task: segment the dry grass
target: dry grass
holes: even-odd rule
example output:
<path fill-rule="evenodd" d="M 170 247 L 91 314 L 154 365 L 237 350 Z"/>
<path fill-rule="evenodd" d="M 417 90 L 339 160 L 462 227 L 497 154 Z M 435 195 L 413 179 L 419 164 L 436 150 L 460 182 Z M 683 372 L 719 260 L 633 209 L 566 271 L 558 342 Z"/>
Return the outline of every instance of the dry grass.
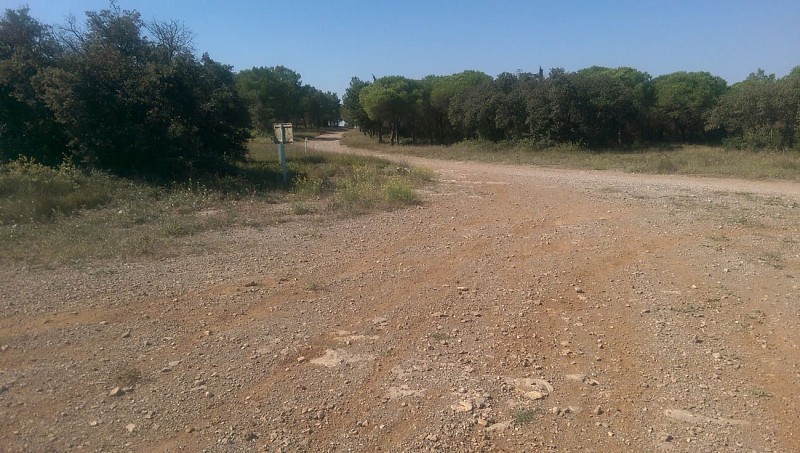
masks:
<path fill-rule="evenodd" d="M 228 176 L 174 184 L 167 186 L 128 180 L 97 172 L 84 173 L 69 167 L 55 169 L 24 161 L 0 165 L 0 259 L 40 266 L 57 266 L 64 263 L 78 264 L 96 259 L 136 259 L 213 252 L 208 243 L 198 238 L 201 233 L 239 226 L 259 228 L 284 222 L 293 215 L 350 216 L 383 209 L 392 209 L 420 202 L 416 189 L 429 181 L 429 173 L 373 158 L 309 153 L 304 155 L 301 142 L 289 148 L 288 164 L 291 184 L 284 188 L 275 144 L 262 139 L 251 143 L 250 159 Z"/>
<path fill-rule="evenodd" d="M 719 147 L 688 145 L 623 152 L 615 151 L 590 151 L 571 145 L 564 145 L 543 150 L 536 150 L 523 146 L 507 143 L 475 142 L 465 142 L 447 146 L 414 146 L 408 145 L 392 146 L 379 143 L 355 130 L 347 133 L 343 143 L 352 147 L 376 150 L 384 153 L 410 155 L 446 159 L 535 165 L 546 167 L 599 170 L 611 170 L 635 173 L 660 174 L 675 174 L 701 176 L 728 177 L 761 180 L 767 179 L 800 181 L 800 151 L 752 151 L 730 150 Z"/>
<path fill-rule="evenodd" d="M 142 372 L 135 366 L 128 364 L 123 364 L 118 366 L 111 377 L 112 384 L 124 387 L 130 387 L 134 386 L 142 380 Z"/>

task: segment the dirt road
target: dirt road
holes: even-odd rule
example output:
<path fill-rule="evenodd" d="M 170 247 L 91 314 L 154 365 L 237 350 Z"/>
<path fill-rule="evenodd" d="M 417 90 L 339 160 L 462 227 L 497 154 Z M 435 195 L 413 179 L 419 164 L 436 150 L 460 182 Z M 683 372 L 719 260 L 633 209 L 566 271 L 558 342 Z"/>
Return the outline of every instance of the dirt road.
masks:
<path fill-rule="evenodd" d="M 108 262 L 58 269 L 0 268 L 0 451 L 443 451 L 800 452 L 800 186 L 796 184 L 628 175 L 403 158 L 435 170 L 439 178 L 417 208 L 342 220 L 301 217 L 266 229 L 238 228 L 204 236 L 215 253 L 149 262 Z M 311 142 L 318 149 L 338 151 L 335 135 Z"/>

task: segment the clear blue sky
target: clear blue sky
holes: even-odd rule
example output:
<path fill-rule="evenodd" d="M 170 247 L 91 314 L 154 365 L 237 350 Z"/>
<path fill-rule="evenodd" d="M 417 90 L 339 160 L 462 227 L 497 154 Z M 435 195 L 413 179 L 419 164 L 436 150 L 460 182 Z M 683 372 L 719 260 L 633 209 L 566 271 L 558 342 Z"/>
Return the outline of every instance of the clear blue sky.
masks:
<path fill-rule="evenodd" d="M 119 7 L 138 10 L 144 19 L 178 19 L 194 32 L 197 54 L 208 52 L 213 59 L 233 66 L 236 71 L 256 66 L 283 65 L 301 74 L 303 83 L 343 95 L 353 75 L 370 81 L 371 76 L 400 75 L 418 79 L 430 74 L 445 75 L 471 69 L 493 75 L 520 70 L 530 72 L 558 67 L 573 71 L 595 65 L 612 67 L 630 66 L 655 76 L 681 70 L 707 71 L 734 84 L 759 68 L 781 77 L 800 64 L 800 0 L 589 0 L 581 1 L 559 0 L 410 0 L 406 1 L 306 0 L 118 0 Z M 107 0 L 0 0 L 3 9 L 29 5 L 32 16 L 47 24 L 63 24 L 70 12 L 82 21 L 85 11 L 108 8 Z"/>

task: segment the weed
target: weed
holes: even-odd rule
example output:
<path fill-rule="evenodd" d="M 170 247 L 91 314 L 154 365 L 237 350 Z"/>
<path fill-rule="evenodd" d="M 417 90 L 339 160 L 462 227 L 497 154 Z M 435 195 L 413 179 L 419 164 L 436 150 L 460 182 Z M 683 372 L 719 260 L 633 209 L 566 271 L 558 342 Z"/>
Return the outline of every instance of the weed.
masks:
<path fill-rule="evenodd" d="M 771 397 L 774 395 L 770 392 L 769 392 L 762 388 L 756 388 L 752 389 L 752 394 L 757 397 L 762 398 L 767 397 Z"/>
<path fill-rule="evenodd" d="M 697 208 L 701 204 L 701 200 L 693 196 L 677 195 L 670 198 L 672 205 L 678 208 L 693 209 Z"/>
<path fill-rule="evenodd" d="M 679 307 L 670 306 L 670 310 L 677 313 L 690 314 L 698 313 L 704 311 L 707 307 L 701 305 L 689 304 L 688 305 L 678 306 Z"/>
<path fill-rule="evenodd" d="M 659 174 L 672 174 L 677 173 L 678 167 L 673 159 L 671 159 L 667 156 L 662 156 L 656 160 L 654 167 L 655 172 Z"/>
<path fill-rule="evenodd" d="M 766 196 L 768 197 L 764 197 L 763 203 L 768 206 L 784 206 L 786 201 L 782 198 L 777 196 Z"/>
<path fill-rule="evenodd" d="M 411 176 L 412 181 L 425 183 L 430 182 L 435 180 L 435 173 L 431 170 L 427 168 L 423 167 L 416 167 L 411 167 L 409 174 L 410 178 Z"/>
<path fill-rule="evenodd" d="M 296 215 L 305 215 L 313 213 L 315 211 L 305 203 L 301 202 L 294 202 L 291 204 L 292 212 Z"/>
<path fill-rule="evenodd" d="M 740 216 L 733 218 L 732 221 L 735 224 L 747 228 L 763 228 L 764 224 L 751 216 L 741 215 Z"/>
<path fill-rule="evenodd" d="M 773 252 L 764 252 L 758 259 L 759 261 L 775 269 L 780 270 L 784 268 L 783 258 L 779 253 Z"/>
<path fill-rule="evenodd" d="M 412 186 L 408 183 L 398 180 L 391 180 L 382 187 L 383 196 L 387 202 L 391 203 L 408 204 L 418 204 L 420 200 L 419 196 Z"/>
<path fill-rule="evenodd" d="M 740 191 L 736 191 L 735 194 L 749 201 L 754 201 L 756 200 L 756 196 L 754 193 L 750 192 Z"/>
<path fill-rule="evenodd" d="M 318 281 L 310 281 L 306 283 L 305 287 L 307 291 L 314 292 L 320 292 L 327 291 L 327 286 L 324 284 Z"/>
<path fill-rule="evenodd" d="M 99 173 L 83 173 L 73 167 L 67 166 L 53 168 L 38 164 L 28 159 L 20 159 L 0 166 L 0 225 L 14 223 L 29 223 L 49 220 L 59 216 L 70 216 L 84 209 L 96 208 L 109 202 L 114 191 L 114 180 Z"/>
<path fill-rule="evenodd" d="M 111 378 L 114 384 L 123 387 L 131 387 L 136 385 L 141 380 L 142 376 L 141 371 L 137 368 L 128 364 L 123 364 L 117 368 Z"/>
<path fill-rule="evenodd" d="M 163 230 L 164 234 L 168 237 L 176 238 L 193 234 L 201 229 L 201 225 L 191 221 L 178 217 L 178 218 L 169 219 L 164 222 Z"/>
<path fill-rule="evenodd" d="M 315 178 L 304 175 L 295 179 L 293 184 L 295 192 L 301 196 L 310 197 L 314 197 L 318 196 L 322 193 L 324 186 L 324 179 L 320 177 Z"/>
<path fill-rule="evenodd" d="M 524 409 L 520 409 L 514 412 L 512 418 L 513 424 L 520 425 L 527 424 L 533 421 L 536 417 L 542 410 L 538 408 L 526 408 Z"/>
<path fill-rule="evenodd" d="M 90 272 L 91 275 L 113 275 L 118 273 L 118 269 L 108 268 L 99 268 L 101 269 L 96 269 Z"/>

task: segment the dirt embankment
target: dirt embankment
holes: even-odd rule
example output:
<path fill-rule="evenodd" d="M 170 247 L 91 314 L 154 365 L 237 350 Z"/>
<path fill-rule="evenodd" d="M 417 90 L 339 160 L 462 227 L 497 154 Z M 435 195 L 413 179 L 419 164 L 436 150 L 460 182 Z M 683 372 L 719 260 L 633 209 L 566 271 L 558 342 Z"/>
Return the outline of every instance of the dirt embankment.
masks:
<path fill-rule="evenodd" d="M 82 267 L 31 270 L 11 265 L 0 267 L 0 451 L 563 451 L 800 452 L 800 186 L 794 184 L 599 173 L 403 158 L 435 169 L 439 177 L 420 207 L 344 220 L 304 217 L 266 229 L 237 228 L 205 236 L 215 253 L 149 262 L 104 262 Z M 339 152 L 335 135 L 311 145 Z"/>

